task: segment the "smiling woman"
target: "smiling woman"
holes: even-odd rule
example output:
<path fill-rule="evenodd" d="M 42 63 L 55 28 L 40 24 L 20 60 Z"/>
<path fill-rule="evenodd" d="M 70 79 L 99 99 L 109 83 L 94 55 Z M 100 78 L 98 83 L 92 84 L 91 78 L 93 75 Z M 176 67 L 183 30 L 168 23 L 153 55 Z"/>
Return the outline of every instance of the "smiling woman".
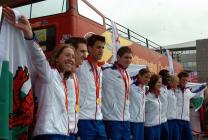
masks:
<path fill-rule="evenodd" d="M 63 45 L 58 47 L 53 51 L 53 53 L 51 57 L 50 56 L 49 62 L 51 66 L 51 67 L 55 68 L 60 72 L 62 72 L 65 73 L 65 71 L 67 75 L 64 76 L 70 76 L 71 72 L 71 68 L 72 69 L 75 62 L 74 48 L 72 46 L 68 45 Z M 68 66 L 69 65 L 71 66 Z"/>

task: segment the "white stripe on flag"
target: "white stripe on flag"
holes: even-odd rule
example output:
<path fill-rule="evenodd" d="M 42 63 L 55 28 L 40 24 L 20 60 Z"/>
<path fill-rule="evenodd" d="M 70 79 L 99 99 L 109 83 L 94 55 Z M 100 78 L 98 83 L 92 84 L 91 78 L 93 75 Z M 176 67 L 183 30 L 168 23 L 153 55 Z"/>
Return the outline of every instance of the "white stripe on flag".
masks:
<path fill-rule="evenodd" d="M 169 71 L 170 75 L 174 75 L 174 69 L 172 57 L 169 50 L 167 49 L 166 48 L 167 58 L 168 56 L 169 67 Z"/>
<path fill-rule="evenodd" d="M 2 18 L 2 11 L 3 9 L 1 5 L 0 7 L 0 30 L 1 32 L 1 28 Z"/>
<path fill-rule="evenodd" d="M 117 52 L 120 47 L 119 37 L 118 30 L 116 26 L 116 23 L 113 21 L 111 21 L 112 29 L 112 56 L 113 56 L 111 60 L 111 63 L 114 63 L 117 59 Z"/>

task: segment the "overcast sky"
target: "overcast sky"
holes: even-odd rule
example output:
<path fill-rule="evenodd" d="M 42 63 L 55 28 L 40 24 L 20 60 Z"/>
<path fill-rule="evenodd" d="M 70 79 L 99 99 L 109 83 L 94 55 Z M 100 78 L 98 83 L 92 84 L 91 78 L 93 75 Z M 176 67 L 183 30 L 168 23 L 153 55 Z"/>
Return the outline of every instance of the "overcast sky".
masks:
<path fill-rule="evenodd" d="M 161 45 L 167 45 L 179 43 L 201 39 L 208 38 L 208 0 L 87 0 L 92 4 L 101 12 L 107 17 L 123 25 L 157 43 Z"/>

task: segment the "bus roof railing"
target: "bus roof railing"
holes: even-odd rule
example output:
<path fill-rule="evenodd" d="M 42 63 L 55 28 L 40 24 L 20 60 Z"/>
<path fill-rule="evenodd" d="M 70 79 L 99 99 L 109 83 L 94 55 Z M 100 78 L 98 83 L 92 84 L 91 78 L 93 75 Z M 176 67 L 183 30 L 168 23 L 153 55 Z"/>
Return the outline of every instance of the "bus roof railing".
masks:
<path fill-rule="evenodd" d="M 115 23 L 120 36 L 128 39 L 147 48 L 151 49 L 162 54 L 163 54 L 164 50 L 165 50 L 165 48 L 158 44 L 137 33 L 134 31 L 133 31 L 126 27 L 118 23 Z M 111 19 L 110 19 L 106 17 L 105 18 L 106 20 L 105 25 L 106 23 L 106 28 L 110 31 L 112 31 Z"/>

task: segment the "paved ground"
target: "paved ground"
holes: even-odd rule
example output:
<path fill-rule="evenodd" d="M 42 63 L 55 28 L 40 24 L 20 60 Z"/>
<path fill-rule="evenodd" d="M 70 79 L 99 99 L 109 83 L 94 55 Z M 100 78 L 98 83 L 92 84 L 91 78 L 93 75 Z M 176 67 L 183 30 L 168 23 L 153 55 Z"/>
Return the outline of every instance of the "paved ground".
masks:
<path fill-rule="evenodd" d="M 200 140 L 208 140 L 208 137 L 204 137 Z M 194 140 L 195 140 L 195 139 L 194 138 Z"/>

